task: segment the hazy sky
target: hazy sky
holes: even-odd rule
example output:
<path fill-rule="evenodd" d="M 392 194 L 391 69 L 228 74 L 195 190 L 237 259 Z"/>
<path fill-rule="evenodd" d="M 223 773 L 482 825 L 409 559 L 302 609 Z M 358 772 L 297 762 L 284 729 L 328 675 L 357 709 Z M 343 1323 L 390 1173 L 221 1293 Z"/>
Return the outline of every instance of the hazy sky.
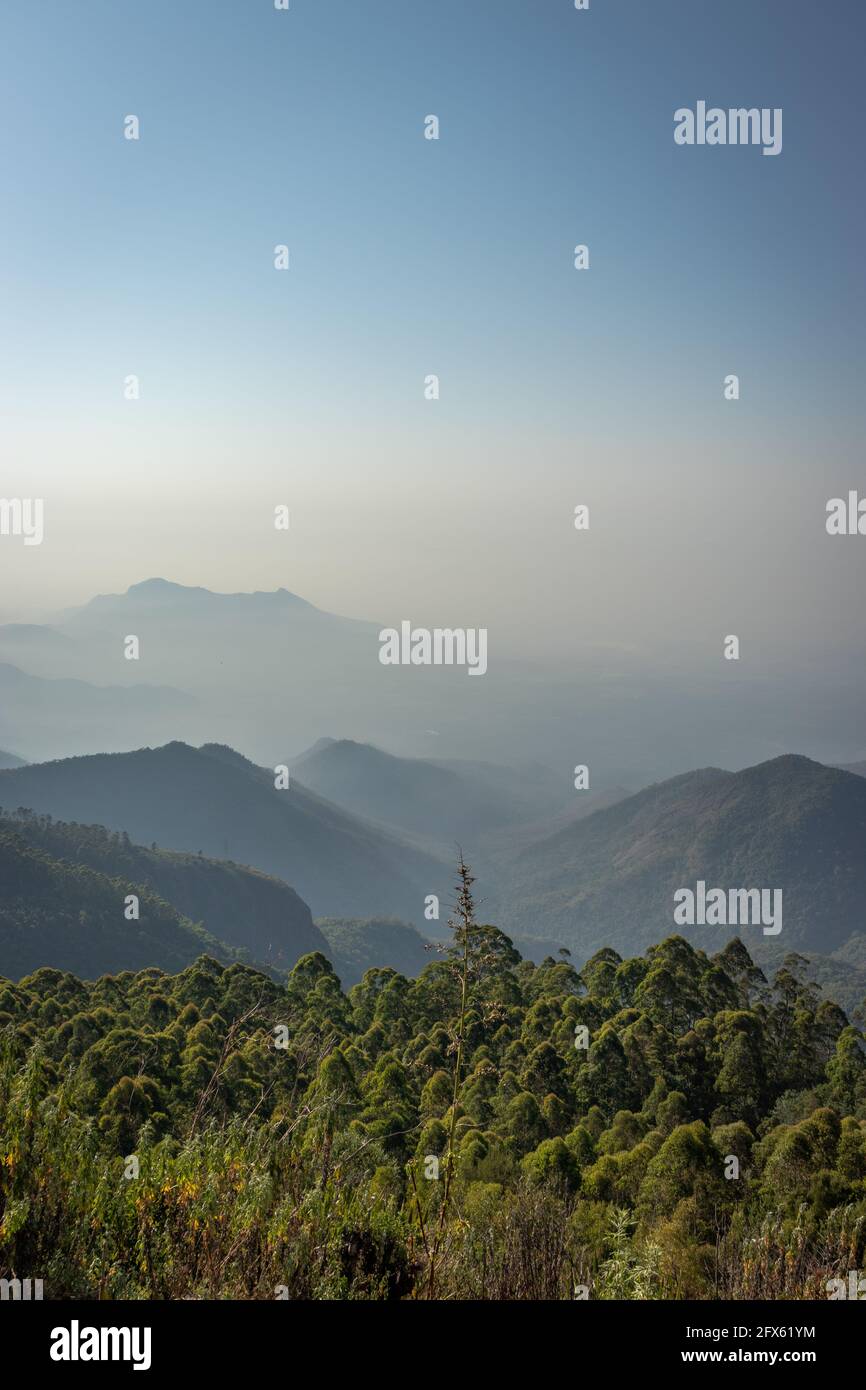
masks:
<path fill-rule="evenodd" d="M 586 644 L 717 653 L 722 633 L 741 632 L 756 650 L 818 667 L 838 646 L 863 653 L 866 537 L 830 540 L 823 527 L 826 499 L 866 485 L 864 455 L 861 90 L 865 17 L 860 0 L 823 6 L 803 0 L 596 0 L 582 13 L 568 0 L 293 0 L 287 13 L 265 0 L 88 0 L 84 3 L 7 3 L 0 33 L 0 161 L 4 190 L 0 237 L 0 394 L 4 495 L 45 498 L 45 543 L 0 537 L 0 619 L 31 617 L 155 575 L 218 589 L 291 588 L 326 609 L 373 620 L 488 625 L 513 652 L 572 654 Z M 783 108 L 783 151 L 675 146 L 673 112 L 696 104 Z M 591 532 L 573 531 L 575 504 L 590 504 Z M 274 532 L 274 504 L 291 507 L 291 532 Z M 740 375 L 741 400 L 723 400 L 725 374 Z M 275 244 L 290 246 L 291 270 L 273 269 Z M 590 270 L 573 269 L 574 244 L 590 246 Z M 139 375 L 141 400 L 123 400 L 124 378 Z M 122 138 L 126 115 L 139 116 L 140 141 Z M 441 399 L 423 399 L 427 374 L 439 374 Z M 440 140 L 423 139 L 428 114 L 440 118 Z"/>

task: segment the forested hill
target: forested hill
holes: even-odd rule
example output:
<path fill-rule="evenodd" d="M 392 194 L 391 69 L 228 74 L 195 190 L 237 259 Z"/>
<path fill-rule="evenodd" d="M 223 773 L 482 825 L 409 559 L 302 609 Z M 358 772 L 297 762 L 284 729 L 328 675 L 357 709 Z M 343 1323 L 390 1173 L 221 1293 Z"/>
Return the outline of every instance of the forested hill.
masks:
<path fill-rule="evenodd" d="M 43 849 L 29 845 L 4 821 L 0 823 L 0 972 L 14 980 L 48 963 L 90 980 L 106 973 L 141 970 L 153 964 L 167 970 L 180 970 L 206 951 L 226 961 L 237 954 L 141 884 L 116 876 L 110 877 L 83 864 L 55 858 Z M 128 920 L 125 914 L 128 894 L 138 897 L 138 920 Z"/>
<path fill-rule="evenodd" d="M 412 926 L 397 919 L 327 919 L 317 919 L 317 924 L 328 944 L 327 952 L 345 991 L 360 981 L 369 968 L 390 967 L 408 977 L 417 976 L 435 954 L 435 947 Z"/>
<path fill-rule="evenodd" d="M 708 887 L 781 889 L 783 894 L 783 931 L 773 945 L 830 956 L 863 935 L 866 894 L 866 779 L 790 754 L 734 773 L 708 767 L 651 786 L 504 860 L 485 892 L 493 918 L 511 935 L 543 934 L 559 939 L 583 959 L 605 944 L 632 954 L 678 929 L 704 950 L 719 950 L 733 933 L 726 926 L 675 927 L 674 892 L 703 880 Z M 744 939 L 762 942 L 761 927 L 743 927 Z"/>
<path fill-rule="evenodd" d="M 151 969 L 85 984 L 69 973 L 43 969 L 16 984 L 0 983 L 0 1270 L 40 1271 L 48 1297 L 274 1297 L 278 1288 L 295 1297 L 575 1298 L 578 1285 L 595 1298 L 812 1298 L 866 1259 L 866 1056 L 862 1031 L 800 977 L 795 959 L 768 982 L 737 941 L 712 958 L 675 936 L 631 960 L 602 949 L 579 972 L 563 961 L 521 962 L 501 932 L 476 926 L 470 916 L 446 958 L 431 962 L 414 981 L 386 969 L 371 970 L 345 995 L 322 954 L 303 957 L 283 985 L 247 967 L 202 959 L 173 976 Z"/>
<path fill-rule="evenodd" d="M 108 830 L 104 826 L 55 821 L 50 817 L 24 811 L 0 817 L 0 830 L 8 829 L 23 841 L 57 859 L 86 865 L 102 874 L 148 888 L 220 941 L 247 952 L 251 959 L 281 970 L 290 969 L 300 957 L 318 949 L 329 954 L 325 936 L 314 926 L 309 908 L 291 887 L 280 880 L 244 866 L 199 855 L 144 847 L 133 843 L 125 832 Z M 49 955 L 36 965 L 62 965 L 61 961 Z M 142 963 L 168 967 L 163 958 Z M 4 973 L 2 939 L 0 935 L 0 973 Z M 106 963 L 97 973 L 115 968 Z"/>

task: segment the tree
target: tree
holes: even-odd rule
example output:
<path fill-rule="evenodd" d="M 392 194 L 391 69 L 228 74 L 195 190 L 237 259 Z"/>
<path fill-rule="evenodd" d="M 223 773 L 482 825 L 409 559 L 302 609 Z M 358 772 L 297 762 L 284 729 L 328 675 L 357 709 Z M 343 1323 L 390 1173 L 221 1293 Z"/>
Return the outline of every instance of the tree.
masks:
<path fill-rule="evenodd" d="M 638 1208 L 641 1218 L 645 1222 L 672 1215 L 679 1202 L 688 1197 L 695 1197 L 695 1205 L 709 1218 L 717 1205 L 726 1198 L 721 1157 L 703 1120 L 679 1126 L 672 1132 L 648 1166 L 645 1178 L 640 1189 Z"/>
<path fill-rule="evenodd" d="M 866 1105 L 866 1055 L 864 1051 L 864 1042 L 860 1031 L 849 1025 L 838 1036 L 833 1054 L 827 1064 L 826 1073 L 830 1086 L 830 1096 L 833 1104 L 842 1114 L 859 1114 L 860 1107 Z"/>
<path fill-rule="evenodd" d="M 721 1100 L 723 1113 L 719 1121 L 723 1123 L 741 1118 L 751 1125 L 755 1122 L 760 1111 L 764 1087 L 764 1069 L 746 1032 L 737 1032 L 727 1047 L 723 1062 L 716 1081 L 716 1089 Z"/>
<path fill-rule="evenodd" d="M 552 1182 L 561 1184 L 571 1191 L 577 1190 L 580 1182 L 580 1170 L 574 1155 L 561 1138 L 546 1139 L 532 1152 L 522 1159 L 522 1168 L 529 1181 L 536 1186 Z"/>

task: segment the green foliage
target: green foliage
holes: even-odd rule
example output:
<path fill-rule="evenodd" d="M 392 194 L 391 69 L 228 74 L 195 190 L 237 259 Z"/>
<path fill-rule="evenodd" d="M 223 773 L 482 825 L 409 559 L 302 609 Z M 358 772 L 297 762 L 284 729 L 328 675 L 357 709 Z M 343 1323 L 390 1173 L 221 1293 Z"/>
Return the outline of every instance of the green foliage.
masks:
<path fill-rule="evenodd" d="M 579 974 L 563 961 L 521 962 L 501 932 L 475 924 L 470 901 L 445 959 L 431 960 L 415 981 L 387 968 L 371 970 L 346 994 L 322 952 L 305 954 L 284 980 L 204 955 L 171 976 L 151 967 L 84 982 L 69 972 L 44 968 L 15 982 L 0 979 L 0 1275 L 41 1276 L 51 1297 L 275 1297 L 280 1288 L 294 1298 L 572 1298 L 578 1285 L 607 1298 L 806 1297 L 866 1257 L 866 1053 L 862 1031 L 827 1004 L 790 963 L 768 983 L 738 943 L 713 961 L 675 937 L 634 962 L 602 950 Z M 590 1028 L 589 1049 L 574 1048 L 576 1020 Z"/>
<path fill-rule="evenodd" d="M 243 959 L 282 970 L 290 968 L 300 956 L 315 949 L 328 950 L 325 939 L 314 926 L 308 906 L 285 882 L 230 861 L 136 845 L 126 833 L 96 825 L 64 822 L 23 810 L 0 815 L 0 969 L 15 979 L 47 961 L 86 977 L 156 964 L 167 970 L 180 970 L 205 950 L 222 960 Z M 129 892 L 139 896 L 141 917 L 137 922 L 125 920 L 124 899 Z"/>

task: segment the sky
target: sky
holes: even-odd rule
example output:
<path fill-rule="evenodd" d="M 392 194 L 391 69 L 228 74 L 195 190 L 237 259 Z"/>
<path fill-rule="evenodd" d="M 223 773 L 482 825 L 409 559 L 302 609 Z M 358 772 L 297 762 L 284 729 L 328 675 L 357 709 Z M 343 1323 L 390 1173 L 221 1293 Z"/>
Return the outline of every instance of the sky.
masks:
<path fill-rule="evenodd" d="M 583 13 L 568 0 L 295 0 L 282 12 L 268 0 L 88 0 L 84 5 L 13 0 L 0 18 L 0 424 L 4 497 L 43 497 L 46 535 L 41 547 L 0 536 L 0 621 L 31 620 L 155 575 L 225 591 L 288 587 L 323 608 L 370 621 L 486 625 L 509 656 L 573 661 L 599 647 L 674 666 L 716 661 L 724 634 L 741 633 L 754 668 L 819 671 L 836 684 L 863 678 L 865 539 L 826 536 L 825 502 L 866 483 L 863 453 L 862 72 L 866 13 L 854 0 L 821 6 L 801 0 L 593 0 Z M 783 151 L 774 158 L 753 147 L 677 147 L 673 139 L 675 109 L 696 104 L 783 108 Z M 574 505 L 590 506 L 590 531 L 574 531 Z M 289 533 L 273 529 L 275 505 L 290 507 Z M 740 376 L 740 400 L 723 399 L 726 374 Z M 289 246 L 290 270 L 274 270 L 275 245 Z M 589 246 L 589 270 L 574 270 L 575 244 Z M 424 378 L 437 374 L 441 398 L 425 400 Z M 139 376 L 140 400 L 123 399 L 128 375 Z M 140 119 L 140 140 L 123 137 L 128 114 Z M 423 138 L 429 114 L 439 117 L 439 140 Z"/>

